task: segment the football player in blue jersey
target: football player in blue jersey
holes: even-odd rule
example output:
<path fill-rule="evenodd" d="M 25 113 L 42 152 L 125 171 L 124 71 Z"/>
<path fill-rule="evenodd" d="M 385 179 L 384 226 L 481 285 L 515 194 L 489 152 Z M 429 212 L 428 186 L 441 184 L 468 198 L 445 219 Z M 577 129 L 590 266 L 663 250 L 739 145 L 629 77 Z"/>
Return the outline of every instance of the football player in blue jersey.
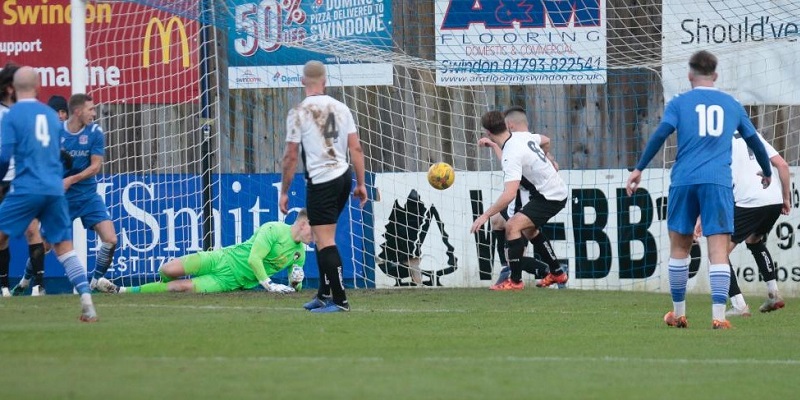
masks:
<path fill-rule="evenodd" d="M 668 273 L 674 310 L 664 315 L 664 321 L 670 326 L 687 328 L 685 297 L 694 227 L 697 217 L 701 216 L 703 233 L 707 237 L 710 262 L 709 270 L 712 304 L 712 329 L 729 329 L 731 323 L 724 318 L 730 279 L 730 269 L 728 263 L 728 246 L 733 228 L 734 203 L 732 186 L 731 155 L 733 133 L 738 130 L 755 155 L 763 171 L 762 186 L 767 188 L 771 181 L 771 170 L 769 158 L 743 106 L 732 96 L 715 88 L 717 58 L 708 51 L 699 51 L 690 56 L 688 76 L 692 89 L 673 98 L 667 105 L 661 123 L 651 137 L 641 158 L 627 180 L 626 187 L 628 195 L 634 194 L 639 187 L 642 172 L 671 134 L 677 130 L 677 155 L 671 174 L 668 202 L 668 227 L 671 246 Z"/>
<path fill-rule="evenodd" d="M 116 294 L 117 287 L 104 277 L 112 262 L 117 243 L 117 235 L 107 207 L 103 199 L 97 192 L 97 174 L 101 171 L 105 152 L 105 139 L 103 129 L 94 122 L 96 111 L 92 98 L 86 94 L 73 94 L 69 100 L 69 117 L 63 124 L 61 146 L 72 158 L 71 168 L 67 169 L 63 182 L 69 206 L 70 220 L 81 219 L 84 227 L 95 231 L 100 239 L 101 243 L 96 256 L 96 265 L 90 283 L 90 288 L 97 291 Z"/>
<path fill-rule="evenodd" d="M 32 279 L 33 285 L 31 295 L 44 295 L 44 264 L 45 246 L 39 230 L 39 221 L 33 220 L 25 232 L 25 236 L 28 244 L 29 254 L 30 272 L 25 288 Z M 10 106 L 16 102 L 16 98 L 13 87 L 13 75 L 21 67 L 13 63 L 7 63 L 0 72 L 0 121 L 8 111 Z M 4 298 L 14 294 L 21 294 L 24 289 L 16 291 L 8 289 L 9 285 L 9 274 L 11 257 L 9 249 L 0 250 L 0 293 Z M 10 163 L 8 172 L 3 176 L 0 185 L 0 203 L 10 189 L 10 185 L 14 175 L 14 164 L 12 159 Z"/>
<path fill-rule="evenodd" d="M 84 322 L 96 322 L 97 317 L 85 271 L 73 248 L 67 200 L 64 194 L 63 171 L 60 154 L 60 122 L 55 111 L 48 106 L 36 100 L 39 86 L 39 76 L 32 67 L 22 67 L 14 75 L 13 85 L 18 100 L 3 118 L 0 128 L 1 139 L 0 152 L 0 177 L 7 172 L 12 156 L 15 161 L 16 175 L 12 181 L 10 191 L 0 206 L 0 249 L 8 249 L 10 236 L 20 236 L 35 218 L 39 220 L 46 240 L 54 245 L 54 250 L 70 281 L 80 295 L 82 310 L 80 320 Z"/>

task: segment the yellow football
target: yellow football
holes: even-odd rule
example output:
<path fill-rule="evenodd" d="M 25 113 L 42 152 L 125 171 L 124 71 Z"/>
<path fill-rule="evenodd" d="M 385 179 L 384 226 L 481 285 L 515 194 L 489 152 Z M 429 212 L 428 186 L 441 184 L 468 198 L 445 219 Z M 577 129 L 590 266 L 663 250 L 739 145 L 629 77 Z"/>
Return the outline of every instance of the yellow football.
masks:
<path fill-rule="evenodd" d="M 431 186 L 439 190 L 443 190 L 449 188 L 454 183 L 455 175 L 454 169 L 450 164 L 443 162 L 439 162 L 434 164 L 429 168 L 427 176 L 429 182 Z"/>

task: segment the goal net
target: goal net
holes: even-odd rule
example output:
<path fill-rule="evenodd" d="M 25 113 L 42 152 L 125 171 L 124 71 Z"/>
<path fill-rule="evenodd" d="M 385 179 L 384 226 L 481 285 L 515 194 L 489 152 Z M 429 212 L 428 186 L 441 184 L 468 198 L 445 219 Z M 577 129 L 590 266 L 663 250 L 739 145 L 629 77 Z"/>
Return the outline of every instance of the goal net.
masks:
<path fill-rule="evenodd" d="M 551 150 L 569 190 L 567 206 L 542 229 L 570 275 L 569 288 L 668 291 L 666 264 L 669 254 L 666 215 L 669 173 L 676 154 L 674 134 L 645 171 L 640 193 L 627 197 L 624 183 L 661 118 L 666 99 L 688 88 L 687 58 L 700 48 L 714 52 L 720 61 L 718 85 L 745 103 L 757 128 L 791 165 L 792 214 L 780 217 L 767 242 L 779 269 L 780 286 L 788 294 L 796 293 L 800 270 L 795 230 L 799 229 L 797 179 L 800 133 L 797 43 L 800 5 L 791 1 L 686 1 L 570 0 L 552 1 L 436 0 L 412 2 L 397 0 L 140 0 L 90 3 L 97 9 L 109 6 L 113 22 L 87 24 L 88 66 L 118 66 L 121 84 L 89 88 L 102 106 L 97 119 L 106 130 L 108 149 L 104 173 L 104 191 L 120 236 L 112 276 L 125 285 L 155 279 L 158 267 L 171 257 L 242 242 L 264 221 L 293 220 L 295 212 L 306 203 L 302 164 L 289 192 L 292 212 L 283 216 L 277 208 L 286 115 L 303 97 L 300 78 L 303 63 L 316 58 L 328 66 L 328 92 L 353 110 L 366 158 L 371 201 L 362 209 L 352 202 L 342 215 L 337 233 L 347 286 L 384 288 L 403 286 L 488 287 L 499 276 L 501 247 L 489 224 L 475 234 L 468 233 L 473 222 L 503 191 L 503 170 L 492 152 L 475 144 L 483 134 L 479 117 L 487 111 L 524 106 L 531 131 L 551 137 Z M 751 254 L 738 248 L 731 257 L 744 291 L 763 291 Z M 456 169 L 455 185 L 441 192 L 427 184 L 426 170 L 440 160 Z M 708 291 L 705 241 L 701 238 L 693 252 L 691 290 Z M 318 279 L 314 251 L 308 251 L 305 272 L 311 287 Z M 94 238 L 90 233 L 89 259 L 92 266 Z M 531 286 L 537 276 L 526 273 L 523 278 Z"/>

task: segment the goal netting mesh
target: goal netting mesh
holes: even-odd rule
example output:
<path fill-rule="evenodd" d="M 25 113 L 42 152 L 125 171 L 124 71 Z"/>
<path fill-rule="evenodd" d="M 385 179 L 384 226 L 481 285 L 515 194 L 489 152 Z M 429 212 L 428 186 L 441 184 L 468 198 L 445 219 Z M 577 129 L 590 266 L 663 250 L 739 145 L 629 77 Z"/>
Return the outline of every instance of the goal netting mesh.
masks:
<path fill-rule="evenodd" d="M 352 203 L 341 216 L 337 238 L 345 264 L 344 276 L 347 286 L 379 288 L 414 285 L 486 288 L 500 271 L 499 250 L 490 226 L 470 235 L 469 226 L 501 193 L 503 178 L 500 163 L 488 149 L 475 146 L 482 134 L 479 119 L 485 111 L 524 106 L 532 131 L 552 138 L 552 151 L 570 193 L 566 208 L 542 228 L 571 277 L 568 287 L 587 289 L 668 290 L 665 264 L 669 254 L 666 209 L 669 169 L 675 157 L 674 136 L 647 168 L 639 196 L 625 196 L 623 184 L 663 113 L 665 99 L 688 88 L 687 61 L 692 52 L 707 48 L 720 58 L 718 85 L 745 103 L 758 129 L 792 166 L 793 214 L 781 218 L 767 240 L 789 295 L 800 278 L 796 173 L 800 154 L 800 91 L 796 83 L 800 70 L 797 47 L 800 4 L 791 1 L 583 0 L 540 1 L 420 0 L 140 0 L 89 2 L 94 9 L 109 8 L 112 22 L 87 24 L 88 66 L 116 66 L 123 78 L 119 84 L 89 87 L 101 107 L 97 120 L 106 130 L 108 151 L 102 184 L 120 237 L 112 275 L 125 286 L 156 279 L 158 267 L 171 257 L 245 241 L 261 223 L 277 220 L 291 222 L 306 198 L 301 168 L 290 189 L 291 213 L 282 216 L 277 207 L 286 114 L 303 96 L 299 78 L 303 63 L 314 58 L 328 65 L 328 93 L 352 108 L 365 152 L 371 201 L 363 210 Z M 738 248 L 731 257 L 744 290 L 764 290 L 749 252 Z M 455 185 L 441 192 L 427 184 L 427 167 L 441 160 L 456 169 Z M 693 252 L 692 274 L 708 263 L 702 238 Z M 309 250 L 305 271 L 311 287 L 317 278 L 315 254 Z M 689 287 L 707 292 L 706 273 L 698 273 Z M 97 242 L 90 233 L 89 265 Z M 524 275 L 531 286 L 536 276 Z"/>

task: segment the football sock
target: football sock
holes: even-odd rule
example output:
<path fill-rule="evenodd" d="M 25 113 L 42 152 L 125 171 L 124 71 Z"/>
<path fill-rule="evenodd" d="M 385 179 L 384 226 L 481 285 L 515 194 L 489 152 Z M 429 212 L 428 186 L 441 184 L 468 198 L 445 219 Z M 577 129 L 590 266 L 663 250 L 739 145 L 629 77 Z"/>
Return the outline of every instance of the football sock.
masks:
<path fill-rule="evenodd" d="M 338 248 L 334 245 L 319 250 L 319 256 L 318 263 L 321 271 L 327 279 L 334 303 L 343 307 L 349 307 L 342 281 L 342 264 Z"/>
<path fill-rule="evenodd" d="M 165 282 L 154 282 L 135 287 L 130 288 L 129 292 L 134 293 L 163 293 L 168 291 L 167 284 L 169 283 Z"/>
<path fill-rule="evenodd" d="M 550 272 L 555 275 L 559 275 L 563 274 L 560 263 L 556 260 L 554 251 L 550 242 L 542 232 L 541 232 L 529 241 L 533 244 L 534 251 L 544 263 L 548 265 Z"/>
<path fill-rule="evenodd" d="M 508 251 L 508 261 L 511 272 L 510 279 L 515 282 L 521 282 L 522 278 L 522 273 L 521 260 L 527 245 L 527 240 L 523 237 L 518 237 L 520 238 L 512 239 L 507 241 Z"/>
<path fill-rule="evenodd" d="M 730 285 L 728 295 L 729 297 L 733 298 L 733 297 L 741 294 L 741 291 L 733 268 L 731 264 L 730 266 Z"/>
<path fill-rule="evenodd" d="M 9 248 L 5 248 L 7 249 L 0 250 L 0 287 L 9 287 L 9 279 L 10 257 L 10 252 Z"/>
<path fill-rule="evenodd" d="M 535 258 L 531 257 L 521 257 L 520 262 L 520 266 L 522 271 L 526 272 L 532 275 L 538 279 L 544 278 L 547 274 L 548 270 L 548 266 Z"/>
<path fill-rule="evenodd" d="M 33 281 L 33 285 L 43 286 L 44 278 L 44 258 L 45 252 L 43 243 L 39 243 L 35 244 L 29 245 L 29 258 L 26 263 L 26 275 L 29 264 L 30 264 Z"/>
<path fill-rule="evenodd" d="M 320 280 L 317 294 L 317 298 L 323 301 L 331 298 L 330 284 L 323 273 L 321 264 L 320 264 L 319 260 L 321 260 L 320 255 L 318 247 L 315 251 L 318 261 L 317 263 L 319 279 Z"/>
<path fill-rule="evenodd" d="M 768 290 L 768 293 L 773 294 L 777 294 L 778 292 L 777 284 L 775 279 L 774 279 L 766 282 Z"/>
<path fill-rule="evenodd" d="M 688 280 L 690 258 L 681 259 L 669 258 L 668 273 L 670 288 L 675 316 L 678 317 L 685 315 L 685 301 L 686 287 Z"/>
<path fill-rule="evenodd" d="M 30 258 L 26 261 L 26 265 L 24 271 L 23 276 L 20 282 L 20 286 L 24 288 L 26 288 L 29 284 L 33 277 L 34 273 L 33 274 L 33 269 Z"/>
<path fill-rule="evenodd" d="M 508 264 L 506 256 L 506 239 L 505 230 L 492 230 L 491 233 L 493 236 L 493 240 L 498 254 L 498 258 L 501 266 L 507 266 Z"/>
<path fill-rule="evenodd" d="M 713 320 L 725 320 L 725 308 L 727 303 L 730 281 L 730 265 L 724 264 L 713 264 L 709 266 L 709 276 L 711 291 L 712 309 Z"/>
<path fill-rule="evenodd" d="M 771 255 L 763 241 L 751 244 L 746 244 L 747 247 L 751 252 L 758 267 L 764 281 L 776 280 L 776 273 Z"/>
<path fill-rule="evenodd" d="M 116 246 L 115 244 L 106 243 L 102 243 L 102 244 L 96 255 L 96 266 L 93 275 L 93 279 L 99 279 L 104 277 L 113 260 L 113 256 Z"/>
<path fill-rule="evenodd" d="M 85 269 L 81 264 L 74 250 L 58 256 L 58 260 L 63 266 L 68 278 L 78 293 L 82 295 L 85 294 L 90 294 L 90 290 L 86 275 Z"/>
<path fill-rule="evenodd" d="M 746 303 L 742 294 L 741 293 L 730 297 L 732 306 L 737 309 L 743 309 L 746 305 Z"/>

